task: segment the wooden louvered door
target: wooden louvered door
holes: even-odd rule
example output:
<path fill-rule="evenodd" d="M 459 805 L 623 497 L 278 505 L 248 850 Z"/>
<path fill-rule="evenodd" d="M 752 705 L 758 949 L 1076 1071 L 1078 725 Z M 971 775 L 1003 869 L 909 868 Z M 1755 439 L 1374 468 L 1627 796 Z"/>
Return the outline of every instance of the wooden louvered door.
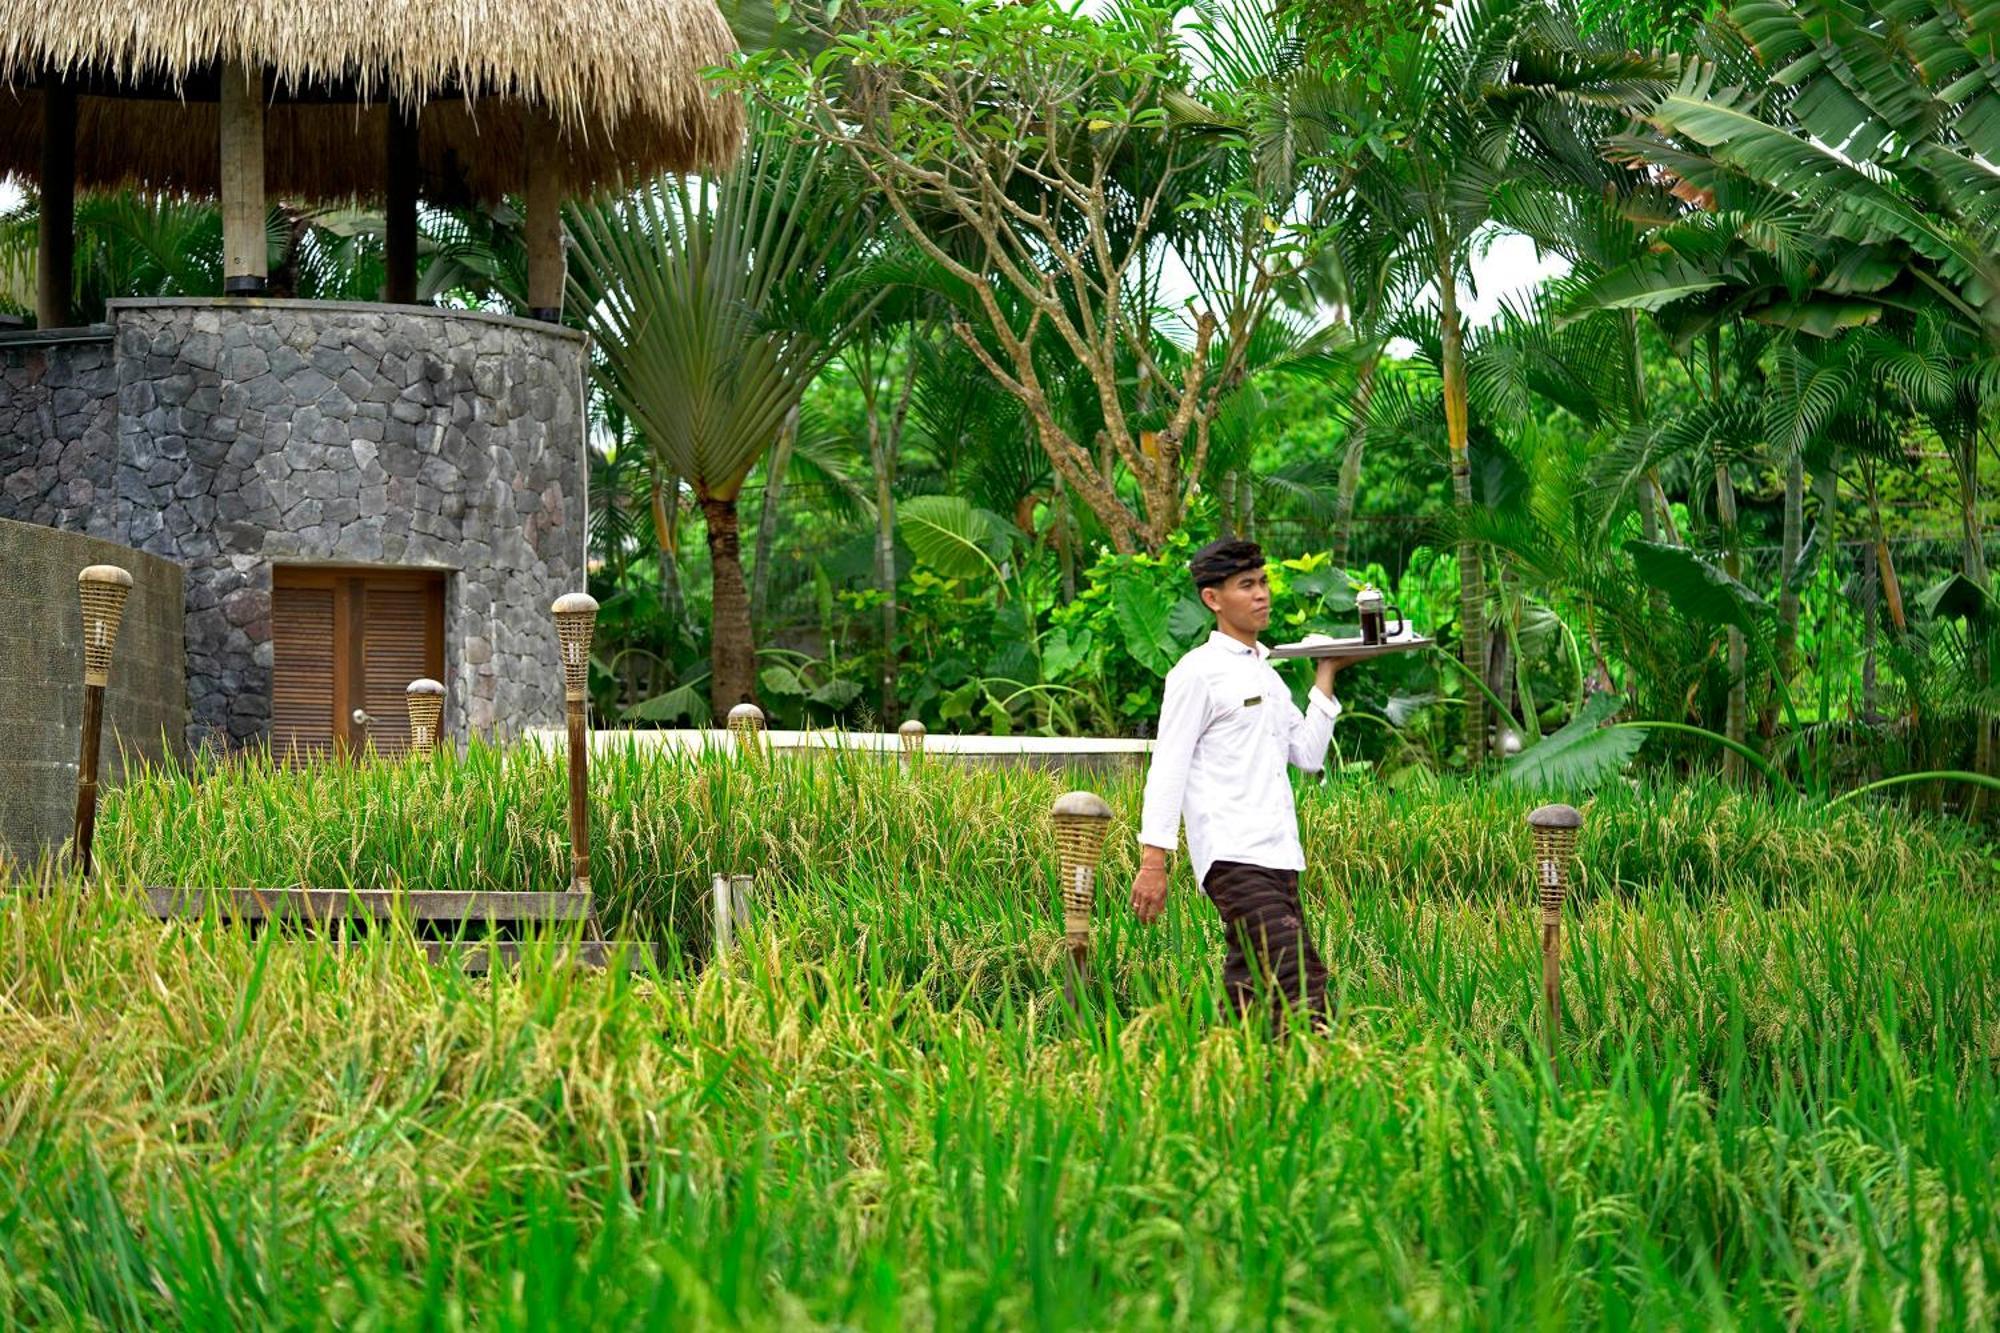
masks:
<path fill-rule="evenodd" d="M 274 756 L 299 761 L 328 758 L 334 753 L 337 733 L 334 723 L 338 684 L 336 592 L 330 581 L 320 584 L 296 584 L 284 580 L 285 571 L 275 571 L 273 594 L 273 641 L 271 743 Z"/>
<path fill-rule="evenodd" d="M 371 742 L 379 755 L 398 755 L 408 747 L 409 735 L 405 689 L 417 677 L 443 678 L 443 577 L 434 573 L 284 567 L 273 572 L 273 612 L 272 745 L 275 753 L 303 760 L 363 753 Z"/>
<path fill-rule="evenodd" d="M 380 754 L 403 754 L 410 740 L 406 692 L 409 682 L 420 677 L 440 678 L 444 675 L 442 647 L 443 596 L 441 579 L 434 576 L 426 579 L 372 577 L 361 582 L 356 594 L 361 607 L 360 660 L 355 672 L 355 694 L 367 720 L 349 738 L 358 747 L 370 740 Z"/>

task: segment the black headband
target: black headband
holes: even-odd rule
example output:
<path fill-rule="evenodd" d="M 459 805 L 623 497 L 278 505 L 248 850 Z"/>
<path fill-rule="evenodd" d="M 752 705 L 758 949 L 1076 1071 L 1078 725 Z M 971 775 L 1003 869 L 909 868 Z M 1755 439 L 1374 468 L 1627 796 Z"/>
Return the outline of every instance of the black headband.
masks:
<path fill-rule="evenodd" d="M 1208 544 L 1195 553 L 1189 563 L 1190 574 L 1197 589 L 1218 585 L 1236 574 L 1253 569 L 1262 569 L 1266 563 L 1261 549 L 1256 543 L 1238 539 L 1223 539 Z"/>

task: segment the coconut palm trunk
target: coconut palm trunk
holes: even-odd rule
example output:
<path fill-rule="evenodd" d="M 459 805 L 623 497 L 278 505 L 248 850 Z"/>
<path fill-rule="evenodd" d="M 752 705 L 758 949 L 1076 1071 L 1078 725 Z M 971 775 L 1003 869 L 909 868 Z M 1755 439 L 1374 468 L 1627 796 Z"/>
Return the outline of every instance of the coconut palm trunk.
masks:
<path fill-rule="evenodd" d="M 1469 462 L 1469 410 L 1461 317 L 1457 301 L 1455 268 L 1448 253 L 1442 256 L 1438 268 L 1443 389 L 1453 498 L 1461 519 L 1469 521 L 1473 504 Z M 1459 541 L 1461 661 L 1475 679 L 1485 680 L 1487 665 L 1484 576 L 1478 544 L 1468 537 Z M 1487 754 L 1487 705 L 1483 692 L 1468 690 L 1466 733 L 1467 757 L 1476 766 Z"/>

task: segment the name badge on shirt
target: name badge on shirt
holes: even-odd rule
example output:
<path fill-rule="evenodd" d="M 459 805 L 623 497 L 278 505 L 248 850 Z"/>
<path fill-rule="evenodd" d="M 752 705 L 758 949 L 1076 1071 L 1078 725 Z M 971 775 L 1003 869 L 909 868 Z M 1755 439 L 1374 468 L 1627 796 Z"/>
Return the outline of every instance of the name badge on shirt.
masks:
<path fill-rule="evenodd" d="M 1261 695 L 1244 699 L 1242 706 L 1246 708 L 1261 705 L 1262 699 Z"/>

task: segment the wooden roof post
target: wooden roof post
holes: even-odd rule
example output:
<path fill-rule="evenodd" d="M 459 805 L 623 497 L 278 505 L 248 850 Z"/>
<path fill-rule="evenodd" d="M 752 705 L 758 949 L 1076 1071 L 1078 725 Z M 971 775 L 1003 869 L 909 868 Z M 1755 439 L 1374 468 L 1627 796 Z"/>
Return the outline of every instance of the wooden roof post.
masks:
<path fill-rule="evenodd" d="M 43 329 L 67 326 L 72 320 L 74 243 L 75 149 L 77 106 L 75 90 L 58 78 L 52 77 L 43 85 L 44 131 L 41 162 L 36 322 Z"/>
<path fill-rule="evenodd" d="M 265 196 L 264 82 L 261 70 L 254 71 L 242 63 L 230 63 L 222 69 L 220 105 L 221 201 L 224 230 L 224 293 L 233 296 L 261 296 L 267 288 L 268 263 Z"/>
<path fill-rule="evenodd" d="M 382 300 L 389 303 L 412 304 L 417 300 L 417 223 L 420 174 L 419 149 L 419 112 L 417 107 L 391 99 L 386 107 L 385 166 L 385 278 Z"/>
<path fill-rule="evenodd" d="M 528 139 L 525 231 L 528 265 L 528 316 L 550 322 L 561 322 L 565 276 L 561 218 L 563 190 L 558 133 L 553 114 L 543 108 L 528 118 Z"/>

